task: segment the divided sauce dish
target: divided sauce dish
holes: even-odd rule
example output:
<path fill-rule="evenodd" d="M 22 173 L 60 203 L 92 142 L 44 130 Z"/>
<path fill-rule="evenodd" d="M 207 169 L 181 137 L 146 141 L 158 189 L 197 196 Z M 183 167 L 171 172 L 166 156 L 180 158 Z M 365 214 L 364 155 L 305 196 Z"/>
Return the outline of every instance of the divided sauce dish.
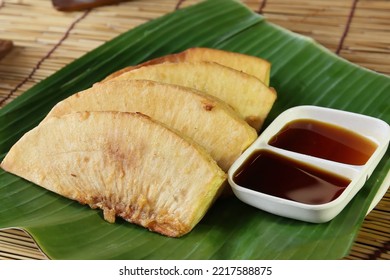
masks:
<path fill-rule="evenodd" d="M 241 201 L 265 211 L 282 216 L 315 223 L 327 222 L 337 216 L 363 186 L 385 153 L 389 144 L 390 134 L 390 128 L 387 123 L 379 119 L 355 113 L 315 106 L 299 106 L 287 110 L 281 114 L 270 124 L 253 144 L 237 159 L 228 171 L 228 179 L 234 193 Z M 302 122 L 309 130 L 317 125 L 328 126 L 327 130 L 320 131 L 327 141 L 335 139 L 336 143 L 341 143 L 338 150 L 328 157 L 321 155 L 327 150 L 327 146 L 330 142 L 321 142 L 319 138 L 312 141 L 306 141 L 307 134 L 301 134 L 304 129 L 299 129 L 297 134 L 291 133 L 288 139 L 286 132 L 289 124 Z M 303 147 L 296 148 L 276 144 L 285 136 L 287 145 L 293 142 L 302 143 Z M 357 157 L 346 154 L 350 146 L 354 146 L 350 139 L 356 140 L 355 152 L 359 154 Z M 269 184 L 268 189 L 257 188 L 256 185 Z M 318 192 L 310 193 L 315 189 L 311 185 L 313 180 L 317 181 L 315 188 Z M 314 155 L 308 146 L 314 146 Z M 359 153 L 366 149 L 366 155 Z M 289 187 L 283 191 L 284 184 Z M 339 138 L 344 134 L 349 136 Z"/>

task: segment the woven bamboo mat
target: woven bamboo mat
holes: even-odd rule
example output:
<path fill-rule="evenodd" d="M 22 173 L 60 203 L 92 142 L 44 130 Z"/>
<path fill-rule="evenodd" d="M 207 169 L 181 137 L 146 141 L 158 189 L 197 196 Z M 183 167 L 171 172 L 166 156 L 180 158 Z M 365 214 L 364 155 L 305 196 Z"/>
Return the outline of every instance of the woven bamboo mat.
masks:
<path fill-rule="evenodd" d="M 4 106 L 33 85 L 52 74 L 70 62 L 123 32 L 145 22 L 177 9 L 199 2 L 201 0 L 134 0 L 117 5 L 101 7 L 85 11 L 67 13 L 56 11 L 49 0 L 0 0 L 0 39 L 13 40 L 15 46 L 9 54 L 0 61 L 0 107 Z M 330 50 L 352 62 L 382 73 L 390 75 L 390 1 L 358 0 L 247 0 L 243 2 L 256 12 L 261 13 L 270 21 L 296 32 L 312 37 Z M 390 190 L 377 206 L 367 217 L 347 259 L 390 259 Z M 0 231 L 0 259 L 42 259 L 46 258 L 28 235 L 22 231 L 14 229 Z"/>

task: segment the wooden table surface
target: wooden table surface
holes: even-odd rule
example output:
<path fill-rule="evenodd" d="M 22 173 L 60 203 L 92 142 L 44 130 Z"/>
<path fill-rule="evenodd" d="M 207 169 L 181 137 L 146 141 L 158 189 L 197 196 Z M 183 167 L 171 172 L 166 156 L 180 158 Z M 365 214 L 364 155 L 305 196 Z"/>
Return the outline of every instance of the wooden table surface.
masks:
<path fill-rule="evenodd" d="M 12 40 L 14 44 L 12 51 L 0 61 L 0 107 L 4 106 L 29 88 L 89 51 L 120 34 L 138 25 L 175 10 L 200 2 L 199 0 L 180 1 L 176 0 L 138 0 L 76 12 L 62 12 L 55 10 L 49 0 L 36 0 L 32 1 L 22 0 L 0 0 L 0 39 Z M 296 1 L 280 0 L 247 0 L 242 2 L 258 13 L 262 13 L 269 21 L 293 31 L 313 38 L 336 54 L 350 61 L 386 75 L 390 75 L 390 1 L 360 0 L 300 0 Z M 366 219 L 347 259 L 390 259 L 390 190 Z M 46 259 L 32 239 L 22 231 L 15 229 L 0 230 L 0 259 Z"/>

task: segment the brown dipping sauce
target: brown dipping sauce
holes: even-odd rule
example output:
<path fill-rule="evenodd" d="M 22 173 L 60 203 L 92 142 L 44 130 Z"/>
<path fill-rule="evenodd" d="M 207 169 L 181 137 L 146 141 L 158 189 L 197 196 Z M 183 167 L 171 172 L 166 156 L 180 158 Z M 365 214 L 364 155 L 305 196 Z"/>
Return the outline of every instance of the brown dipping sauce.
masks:
<path fill-rule="evenodd" d="M 364 165 L 377 148 L 377 144 L 370 140 L 354 132 L 335 125 L 313 120 L 305 119 L 299 119 L 291 122 L 287 124 L 274 136 L 268 142 L 269 145 L 283 149 L 334 161 L 347 164 L 358 165 Z"/>
<path fill-rule="evenodd" d="M 329 202 L 339 197 L 349 184 L 350 180 L 317 168 L 288 158 L 266 150 L 258 150 L 253 153 L 233 175 L 233 179 L 235 183 L 243 187 L 266 194 L 290 200 L 313 205 L 321 204 Z"/>

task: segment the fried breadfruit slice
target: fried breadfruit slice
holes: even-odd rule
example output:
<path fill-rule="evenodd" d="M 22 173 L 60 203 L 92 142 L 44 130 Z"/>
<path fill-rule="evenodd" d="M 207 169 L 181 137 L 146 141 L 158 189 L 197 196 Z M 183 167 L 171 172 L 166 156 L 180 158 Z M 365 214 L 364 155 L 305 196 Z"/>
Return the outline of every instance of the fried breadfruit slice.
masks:
<path fill-rule="evenodd" d="M 260 130 L 262 124 L 272 107 L 276 98 L 275 92 L 266 86 L 259 80 L 253 76 L 213 62 L 181 62 L 179 63 L 165 63 L 146 66 L 124 73 L 113 79 L 118 80 L 143 79 L 179 85 L 193 88 L 214 96 L 224 101 L 235 109 L 247 123 L 257 130 Z"/>
<path fill-rule="evenodd" d="M 182 137 L 165 126 L 144 115 L 137 113 L 111 112 L 77 112 L 59 117 L 52 117 L 24 135 L 11 149 L 1 164 L 2 169 L 28 180 L 49 190 L 94 208 L 102 208 L 106 221 L 115 222 L 115 216 L 119 216 L 131 222 L 168 236 L 175 237 L 188 233 L 204 215 L 218 194 L 226 178 L 225 174 L 208 154 L 198 145 Z"/>
<path fill-rule="evenodd" d="M 208 48 L 194 47 L 195 48 L 190 48 L 182 52 L 168 55 L 156 58 L 134 66 L 129 66 L 113 73 L 106 78 L 106 80 L 114 78 L 125 72 L 133 70 L 144 66 L 168 62 L 191 62 L 206 61 L 215 62 L 220 64 L 243 72 L 254 76 L 260 80 L 266 85 L 269 86 L 271 64 L 265 60 L 257 57 L 234 52 Z"/>
<path fill-rule="evenodd" d="M 225 103 L 211 96 L 190 88 L 144 80 L 118 80 L 114 79 L 73 95 L 54 106 L 46 119 L 55 116 L 60 116 L 70 112 L 85 111 L 107 111 L 140 112 L 149 116 L 154 119 L 159 121 L 187 136 L 205 148 L 217 162 L 224 171 L 228 170 L 233 163 L 241 154 L 257 137 L 257 132 L 243 120 Z"/>

